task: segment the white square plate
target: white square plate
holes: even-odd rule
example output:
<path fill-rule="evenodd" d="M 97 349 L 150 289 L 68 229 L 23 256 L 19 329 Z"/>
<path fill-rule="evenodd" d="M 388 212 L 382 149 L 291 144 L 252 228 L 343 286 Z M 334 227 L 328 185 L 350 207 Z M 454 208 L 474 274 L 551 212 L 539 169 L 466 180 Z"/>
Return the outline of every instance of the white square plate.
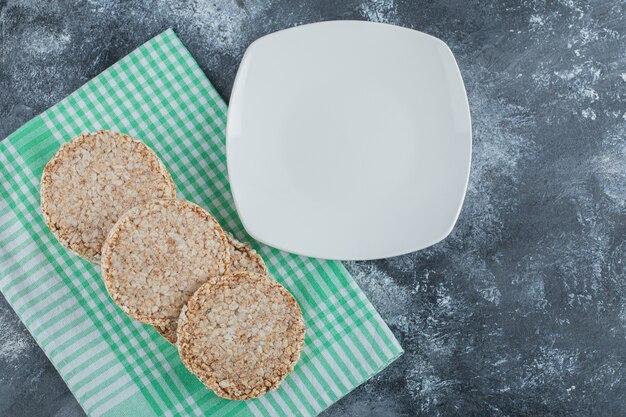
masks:
<path fill-rule="evenodd" d="M 271 246 L 301 255 L 331 259 L 373 259 L 394 256 L 425 248 L 445 238 L 454 226 L 462 205 L 468 181 L 471 156 L 471 121 L 464 85 L 453 54 L 443 41 L 420 32 L 390 25 L 352 21 L 338 21 L 306 25 L 270 34 L 255 41 L 247 50 L 239 68 L 231 97 L 227 129 L 227 164 L 232 192 L 241 221 L 252 237 Z"/>

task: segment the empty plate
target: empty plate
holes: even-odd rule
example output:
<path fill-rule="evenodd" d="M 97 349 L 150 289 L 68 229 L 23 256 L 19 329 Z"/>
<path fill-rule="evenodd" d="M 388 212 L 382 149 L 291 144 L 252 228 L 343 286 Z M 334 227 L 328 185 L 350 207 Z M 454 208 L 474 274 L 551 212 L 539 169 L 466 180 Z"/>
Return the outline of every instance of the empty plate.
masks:
<path fill-rule="evenodd" d="M 232 192 L 241 221 L 250 235 L 259 241 L 283 250 L 312 257 L 347 260 L 383 258 L 419 250 L 440 241 L 450 233 L 460 212 L 468 181 L 471 156 L 471 121 L 464 85 L 453 54 L 443 41 L 420 32 L 384 24 L 350 21 L 337 21 L 306 25 L 270 34 L 255 41 L 247 50 L 239 68 L 231 96 L 227 128 L 227 163 Z"/>

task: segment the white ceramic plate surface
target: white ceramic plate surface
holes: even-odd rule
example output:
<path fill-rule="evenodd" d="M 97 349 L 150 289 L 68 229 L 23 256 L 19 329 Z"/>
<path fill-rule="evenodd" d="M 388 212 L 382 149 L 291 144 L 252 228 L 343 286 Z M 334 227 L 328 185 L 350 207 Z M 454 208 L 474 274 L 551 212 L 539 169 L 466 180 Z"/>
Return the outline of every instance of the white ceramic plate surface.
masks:
<path fill-rule="evenodd" d="M 307 256 L 341 260 L 385 258 L 418 250 L 440 241 L 450 233 L 460 212 L 468 181 L 471 156 L 471 123 L 465 88 L 453 54 L 443 41 L 420 32 L 390 25 L 352 21 L 338 21 L 306 25 L 274 33 L 258 39 L 248 48 L 240 65 L 231 96 L 227 128 L 227 161 L 231 188 L 240 218 L 248 233 L 257 240 L 280 249 Z"/>

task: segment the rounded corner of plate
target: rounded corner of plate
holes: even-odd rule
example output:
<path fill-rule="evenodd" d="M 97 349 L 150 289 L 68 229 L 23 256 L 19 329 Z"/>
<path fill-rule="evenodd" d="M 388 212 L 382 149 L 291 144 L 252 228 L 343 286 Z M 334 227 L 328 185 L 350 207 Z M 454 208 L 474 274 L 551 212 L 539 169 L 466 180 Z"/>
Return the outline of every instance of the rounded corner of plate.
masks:
<path fill-rule="evenodd" d="M 458 219 L 459 215 L 457 215 L 445 231 L 441 236 L 441 237 L 434 242 L 430 246 L 434 245 L 446 239 L 452 232 L 453 231 Z"/>
<path fill-rule="evenodd" d="M 263 36 L 256 39 L 249 44 L 246 49 L 242 58 L 241 62 L 243 63 L 245 59 L 249 60 L 251 55 L 261 46 L 258 45 L 261 45 L 266 42 L 268 36 L 270 36 L 274 34 L 269 34 L 264 36 Z"/>
<path fill-rule="evenodd" d="M 431 247 L 445 240 L 451 233 L 453 231 L 456 224 L 456 218 L 455 220 L 445 231 L 445 232 L 439 235 L 427 243 L 420 245 L 416 247 L 411 250 L 404 251 L 392 256 L 401 256 L 406 254 L 420 251 Z"/>
<path fill-rule="evenodd" d="M 241 211 L 238 206 L 236 202 L 234 203 L 237 213 L 240 221 L 244 229 L 249 236 L 255 240 L 264 244 L 269 245 L 265 240 L 259 237 L 255 230 L 249 227 L 249 223 L 247 223 L 246 218 L 246 217 L 242 215 Z"/>
<path fill-rule="evenodd" d="M 448 225 L 445 229 L 444 233 L 442 233 L 440 238 L 436 239 L 430 246 L 440 242 L 447 238 L 453 231 L 457 223 L 461 213 L 467 190 L 467 184 L 461 198 L 459 206 L 456 211 L 455 215 L 451 219 Z"/>
<path fill-rule="evenodd" d="M 452 58 L 455 63 L 457 63 L 456 57 L 455 56 L 452 50 L 448 44 L 443 40 L 437 37 L 430 35 L 427 34 L 430 38 L 434 40 L 436 44 L 449 54 Z"/>

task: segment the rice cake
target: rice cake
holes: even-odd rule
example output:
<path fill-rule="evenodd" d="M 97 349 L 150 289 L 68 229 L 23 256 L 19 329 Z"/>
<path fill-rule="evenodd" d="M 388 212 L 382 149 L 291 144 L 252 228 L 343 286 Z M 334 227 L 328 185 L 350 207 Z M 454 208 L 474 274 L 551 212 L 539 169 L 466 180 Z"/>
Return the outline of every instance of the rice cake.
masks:
<path fill-rule="evenodd" d="M 182 307 L 198 288 L 210 279 L 223 275 L 229 266 L 229 254 L 228 243 L 223 231 L 215 219 L 201 207 L 184 200 L 157 200 L 134 208 L 125 213 L 111 230 L 103 246 L 101 263 L 103 279 L 110 295 L 126 314 L 147 324 L 162 326 L 174 326 Z"/>
<path fill-rule="evenodd" d="M 176 344 L 176 322 L 172 322 L 174 323 L 170 323 L 163 325 L 155 325 L 154 327 L 160 335 L 172 344 Z"/>
<path fill-rule="evenodd" d="M 225 232 L 229 244 L 231 264 L 230 263 L 229 273 L 242 272 L 249 272 L 267 275 L 268 271 L 266 264 L 258 253 L 248 244 L 238 241 L 232 234 Z"/>
<path fill-rule="evenodd" d="M 224 276 L 219 280 L 201 286 L 184 307 L 179 318 L 177 333 L 177 345 L 182 361 L 203 383 L 220 397 L 236 400 L 256 398 L 268 391 L 276 389 L 293 368 L 300 356 L 304 341 L 305 329 L 302 313 L 294 297 L 280 284 L 268 276 L 245 272 L 240 272 Z"/>
<path fill-rule="evenodd" d="M 175 198 L 175 188 L 171 175 L 155 153 L 143 143 L 127 135 L 103 130 L 95 133 L 82 134 L 62 146 L 44 168 L 40 192 L 42 213 L 46 224 L 62 245 L 84 258 L 95 263 L 99 262 L 102 245 L 110 229 L 124 212 L 133 207 L 158 198 Z"/>

